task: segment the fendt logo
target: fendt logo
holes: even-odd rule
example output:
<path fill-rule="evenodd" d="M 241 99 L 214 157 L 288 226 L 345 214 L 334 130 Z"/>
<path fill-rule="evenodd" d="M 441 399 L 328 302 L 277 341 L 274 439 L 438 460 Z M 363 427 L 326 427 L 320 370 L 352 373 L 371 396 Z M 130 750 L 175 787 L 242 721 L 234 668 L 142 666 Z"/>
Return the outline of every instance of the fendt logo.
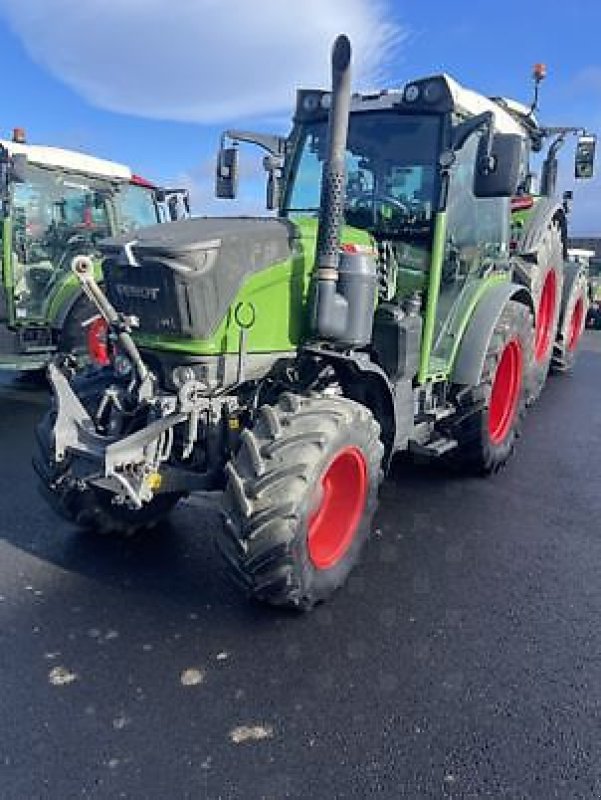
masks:
<path fill-rule="evenodd" d="M 122 284 L 116 284 L 115 288 L 118 294 L 123 298 L 148 300 L 156 302 L 160 289 L 157 287 L 139 286 Z"/>

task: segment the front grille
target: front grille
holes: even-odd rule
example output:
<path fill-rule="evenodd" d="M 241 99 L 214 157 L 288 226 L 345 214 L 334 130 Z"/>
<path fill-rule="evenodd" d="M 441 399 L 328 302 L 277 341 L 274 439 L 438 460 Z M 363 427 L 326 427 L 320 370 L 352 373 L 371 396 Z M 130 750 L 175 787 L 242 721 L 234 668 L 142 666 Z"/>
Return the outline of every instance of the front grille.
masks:
<path fill-rule="evenodd" d="M 145 263 L 143 269 L 119 264 L 107 259 L 103 269 L 107 293 L 110 301 L 118 310 L 138 318 L 140 330 L 146 333 L 186 336 L 192 334 L 191 317 L 187 295 L 187 287 L 179 282 L 177 274 L 159 262 Z"/>

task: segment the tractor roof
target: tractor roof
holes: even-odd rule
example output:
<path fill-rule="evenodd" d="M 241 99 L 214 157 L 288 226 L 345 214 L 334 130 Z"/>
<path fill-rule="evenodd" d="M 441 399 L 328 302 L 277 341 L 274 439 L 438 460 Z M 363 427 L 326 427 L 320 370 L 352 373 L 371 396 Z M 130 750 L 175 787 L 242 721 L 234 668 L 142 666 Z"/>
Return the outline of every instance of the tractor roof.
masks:
<path fill-rule="evenodd" d="M 473 90 L 464 87 L 447 74 L 440 76 L 445 79 L 453 98 L 456 110 L 460 113 L 465 113 L 471 117 L 487 111 L 492 111 L 495 118 L 495 128 L 502 133 L 511 133 L 525 136 L 524 128 L 510 111 L 518 113 L 518 106 L 520 115 L 528 111 L 525 107 L 515 101 L 508 100 L 506 108 L 500 103 Z"/>
<path fill-rule="evenodd" d="M 112 161 L 98 158 L 79 152 L 55 147 L 17 143 L 10 141 L 0 140 L 0 145 L 6 149 L 12 154 L 24 154 L 31 163 L 46 167 L 54 167 L 81 174 L 90 175 L 116 180 L 128 181 L 132 179 L 132 173 L 129 167 Z"/>
<path fill-rule="evenodd" d="M 568 256 L 576 260 L 580 258 L 588 259 L 593 258 L 596 254 L 595 250 L 588 249 L 574 248 L 568 248 Z"/>
<path fill-rule="evenodd" d="M 536 123 L 529 114 L 529 109 L 515 101 L 507 100 L 503 98 L 490 98 L 463 86 L 449 75 L 443 73 L 410 81 L 401 89 L 386 89 L 352 94 L 351 111 L 356 112 L 396 109 L 414 113 L 433 112 L 443 113 L 453 111 L 464 117 L 475 116 L 485 112 L 493 112 L 497 131 L 527 137 Z M 321 90 L 299 90 L 295 117 L 297 121 L 317 118 L 326 116 L 329 105 L 329 92 Z"/>

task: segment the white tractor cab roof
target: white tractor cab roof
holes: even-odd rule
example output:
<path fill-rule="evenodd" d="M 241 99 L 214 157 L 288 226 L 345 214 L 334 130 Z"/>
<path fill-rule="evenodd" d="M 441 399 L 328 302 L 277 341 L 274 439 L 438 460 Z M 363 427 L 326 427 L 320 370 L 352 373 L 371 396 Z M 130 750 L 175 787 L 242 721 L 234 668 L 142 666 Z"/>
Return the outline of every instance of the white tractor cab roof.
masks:
<path fill-rule="evenodd" d="M 568 248 L 568 257 L 569 261 L 581 264 L 588 265 L 590 259 L 594 258 L 596 254 L 595 250 L 584 249 L 576 248 Z"/>
<path fill-rule="evenodd" d="M 12 141 L 0 140 L 0 146 L 4 147 L 11 155 L 20 154 L 25 155 L 30 163 L 44 167 L 52 167 L 62 169 L 66 171 L 113 180 L 129 182 L 136 179 L 129 167 L 109 160 L 101 159 L 79 152 L 55 147 L 17 143 Z"/>
<path fill-rule="evenodd" d="M 528 116 L 528 108 L 519 102 L 504 98 L 498 98 L 492 99 L 464 87 L 448 75 L 444 74 L 443 77 L 446 81 L 454 101 L 455 107 L 458 113 L 464 113 L 469 116 L 474 116 L 489 111 L 493 113 L 495 121 L 495 128 L 497 132 L 507 134 L 517 134 L 524 137 L 526 133 L 524 128 L 509 111 L 522 116 Z"/>
<path fill-rule="evenodd" d="M 494 118 L 496 131 L 505 134 L 516 134 L 524 138 L 528 138 L 532 130 L 539 126 L 527 106 L 514 100 L 503 98 L 490 98 L 465 87 L 445 73 L 409 81 L 402 89 L 389 89 L 354 93 L 351 100 L 351 111 L 372 111 L 388 108 L 400 108 L 418 113 L 422 111 L 453 111 L 461 117 L 472 117 L 487 112 L 492 112 Z M 299 94 L 299 108 L 297 108 L 297 119 L 325 113 L 329 107 L 330 92 L 302 90 Z"/>

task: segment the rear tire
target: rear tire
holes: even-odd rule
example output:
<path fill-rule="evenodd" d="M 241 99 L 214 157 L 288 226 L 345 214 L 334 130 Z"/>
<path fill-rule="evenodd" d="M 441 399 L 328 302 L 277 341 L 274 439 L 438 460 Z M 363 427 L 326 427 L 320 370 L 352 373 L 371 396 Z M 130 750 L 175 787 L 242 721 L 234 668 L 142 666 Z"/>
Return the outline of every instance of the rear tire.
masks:
<path fill-rule="evenodd" d="M 345 581 L 358 559 L 376 509 L 383 453 L 379 426 L 367 408 L 346 398 L 284 394 L 275 406 L 264 406 L 260 411 L 254 428 L 243 433 L 239 451 L 228 467 L 229 477 L 224 500 L 225 530 L 218 544 L 238 579 L 252 597 L 272 605 L 305 609 L 329 598 Z"/>
<path fill-rule="evenodd" d="M 457 416 L 451 422 L 450 436 L 458 441 L 458 447 L 451 457 L 453 462 L 462 469 L 480 474 L 488 474 L 496 472 L 504 465 L 512 454 L 525 408 L 526 392 L 525 378 L 531 358 L 532 342 L 532 315 L 527 307 L 515 301 L 509 301 L 496 324 L 488 345 L 482 374 L 478 385 L 471 387 L 455 387 L 454 398 L 458 406 Z"/>
<path fill-rule="evenodd" d="M 574 365 L 588 313 L 588 303 L 587 280 L 585 274 L 579 274 L 574 281 L 568 297 L 560 320 L 557 337 L 554 347 L 552 362 L 552 372 L 561 373 L 570 371 Z"/>
<path fill-rule="evenodd" d="M 534 403 L 540 395 L 549 373 L 559 319 L 562 293 L 564 250 L 561 229 L 558 222 L 554 220 L 549 225 L 541 241 L 534 263 L 520 262 L 518 272 L 530 290 L 534 300 L 536 310 L 533 355 L 530 369 L 526 377 L 526 405 Z"/>

